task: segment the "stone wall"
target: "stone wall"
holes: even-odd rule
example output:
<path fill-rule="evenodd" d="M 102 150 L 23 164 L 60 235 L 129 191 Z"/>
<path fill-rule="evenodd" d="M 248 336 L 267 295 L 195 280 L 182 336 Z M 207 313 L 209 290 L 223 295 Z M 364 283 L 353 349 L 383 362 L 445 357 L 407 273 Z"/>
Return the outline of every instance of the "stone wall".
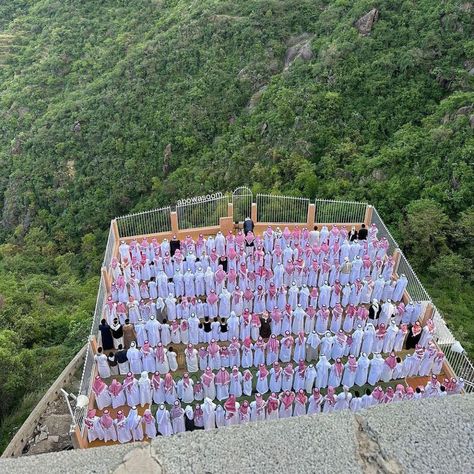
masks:
<path fill-rule="evenodd" d="M 44 412 L 47 408 L 58 396 L 62 396 L 60 390 L 67 385 L 74 376 L 76 372 L 84 363 L 87 346 L 87 343 L 76 355 L 67 366 L 47 391 L 17 432 L 3 453 L 1 457 L 4 458 L 20 456 L 26 444 L 33 433 Z"/>
<path fill-rule="evenodd" d="M 66 451 L 16 459 L 0 459 L 0 472 L 17 474 L 37 472 L 60 473 L 113 473 L 118 474 L 144 472 L 165 473 L 216 473 L 237 474 L 269 472 L 302 473 L 384 473 L 388 474 L 417 473 L 474 472 L 474 395 L 456 395 L 440 399 L 429 399 L 378 406 L 355 414 L 348 411 L 316 415 L 223 428 L 207 432 L 198 431 L 165 438 L 159 437 L 150 444 L 140 443 L 84 450 Z"/>

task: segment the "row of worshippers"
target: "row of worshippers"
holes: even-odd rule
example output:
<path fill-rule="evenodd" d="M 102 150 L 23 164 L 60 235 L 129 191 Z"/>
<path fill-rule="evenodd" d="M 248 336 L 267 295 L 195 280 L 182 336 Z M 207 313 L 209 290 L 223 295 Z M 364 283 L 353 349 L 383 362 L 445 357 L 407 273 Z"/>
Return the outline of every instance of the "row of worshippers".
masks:
<path fill-rule="evenodd" d="M 220 312 L 225 313 L 231 299 L 236 306 L 242 300 L 243 306 L 260 313 L 265 307 L 269 312 L 276 305 L 281 305 L 284 300 L 291 302 L 301 301 L 302 305 L 309 305 L 310 299 L 315 307 L 330 306 L 340 303 L 344 306 L 362 303 L 366 304 L 374 299 L 386 301 L 386 300 L 401 301 L 407 285 L 407 278 L 402 274 L 398 280 L 386 279 L 381 275 L 375 280 L 369 275 L 355 278 L 353 282 L 343 283 L 336 271 L 335 278 L 324 279 L 319 286 L 315 283 L 316 271 L 312 270 L 298 278 L 289 272 L 289 264 L 286 265 L 287 270 L 283 270 L 283 265 L 279 266 L 275 274 L 263 269 L 257 274 L 244 272 L 234 275 L 231 270 L 228 275 L 221 267 L 215 273 L 209 268 L 205 271 L 199 267 L 195 275 L 189 270 L 183 277 L 178 271 L 169 281 L 163 271 L 158 282 L 154 277 L 148 282 L 136 279 L 133 273 L 128 283 L 122 275 L 111 287 L 111 300 L 116 303 L 128 304 L 134 300 L 138 302 L 144 300 L 163 301 L 167 298 L 184 298 L 205 297 L 211 304 L 215 300 L 220 301 Z M 280 276 L 280 268 L 283 272 Z"/>
<path fill-rule="evenodd" d="M 254 375 L 248 368 L 242 372 L 236 365 L 229 372 L 224 366 L 214 373 L 210 366 L 200 373 L 195 374 L 194 379 L 187 372 L 176 381 L 169 371 L 163 378 L 157 370 L 150 379 L 147 371 L 142 372 L 140 378 L 136 379 L 132 373 L 128 373 L 123 384 L 114 379 L 108 387 L 100 376 L 96 376 L 93 389 L 99 410 L 109 406 L 116 408 L 127 404 L 128 406 L 166 403 L 170 404 L 179 399 L 186 403 L 202 400 L 206 397 L 222 401 L 233 395 L 240 397 L 244 395 L 249 396 L 255 391 L 263 395 L 269 391 L 294 390 L 304 389 L 307 393 L 311 393 L 313 387 L 321 388 L 344 385 L 350 388 L 356 385 L 360 387 L 368 383 L 374 387 L 378 382 L 383 382 L 421 375 L 437 375 L 441 372 L 445 354 L 437 352 L 433 358 L 425 357 L 427 350 L 421 356 L 416 352 L 412 355 L 408 354 L 403 362 L 393 353 L 385 359 L 378 353 L 371 359 L 364 353 L 357 359 L 351 355 L 344 364 L 339 357 L 332 365 L 325 356 L 321 356 L 317 364 L 306 364 L 302 358 L 295 368 L 291 362 L 284 367 L 278 362 L 274 362 L 270 369 L 262 363 Z"/>
<path fill-rule="evenodd" d="M 161 321 L 165 319 L 172 321 L 176 319 L 188 319 L 194 312 L 199 318 L 219 316 L 229 318 L 232 312 L 239 316 L 246 312 L 261 314 L 265 312 L 284 311 L 289 308 L 293 311 L 299 309 L 314 314 L 319 310 L 337 309 L 341 313 L 350 306 L 373 305 L 374 319 L 384 316 L 388 319 L 393 315 L 408 323 L 418 319 L 421 309 L 421 302 L 410 302 L 406 305 L 401 302 L 405 286 L 401 278 L 390 283 L 389 287 L 395 290 L 398 285 L 402 285 L 399 291 L 377 291 L 377 284 L 371 289 L 367 281 L 364 283 L 359 281 L 354 284 L 342 287 L 337 281 L 334 285 L 324 284 L 321 288 L 305 286 L 299 287 L 295 281 L 288 288 L 276 286 L 272 281 L 267 289 L 259 284 L 255 290 L 247 287 L 243 290 L 238 287 L 232 290 L 225 287 L 217 291 L 213 290 L 206 297 L 184 296 L 175 297 L 174 293 L 169 293 L 163 298 L 143 298 L 139 295 L 129 295 L 125 301 L 118 301 L 113 289 L 107 299 L 104 309 L 104 316 L 111 325 L 116 317 L 123 325 L 126 319 L 135 324 L 140 318 L 146 321 L 152 316 Z"/>
<path fill-rule="evenodd" d="M 340 229 L 335 225 L 330 230 L 324 225 L 320 231 L 315 228 L 309 232 L 306 228 L 301 229 L 296 225 L 292 232 L 286 226 L 282 233 L 278 226 L 275 231 L 269 225 L 261 236 L 254 236 L 253 232 L 245 233 L 239 230 L 235 236 L 231 230 L 225 237 L 221 231 L 214 236 L 204 237 L 201 233 L 195 241 L 189 234 L 182 242 L 174 236 L 172 240 L 164 239 L 159 243 L 155 237 L 149 242 L 147 238 L 143 238 L 140 244 L 134 239 L 128 244 L 122 240 L 119 248 L 119 257 L 121 263 L 127 262 L 140 263 L 145 259 L 152 261 L 157 257 L 175 257 L 178 250 L 181 255 L 187 256 L 190 252 L 199 258 L 216 254 L 218 258 L 228 257 L 231 250 L 238 251 L 242 248 L 247 249 L 261 247 L 265 253 L 270 253 L 278 248 L 285 249 L 289 247 L 293 250 L 300 248 L 305 249 L 307 244 L 312 248 L 319 248 L 318 253 L 328 254 L 329 249 L 333 249 L 339 244 L 339 248 L 345 244 L 354 245 L 358 244 L 362 246 L 371 244 L 370 250 L 373 251 L 372 246 L 387 246 L 385 240 L 381 238 L 382 245 L 377 241 L 378 227 L 373 223 L 368 232 L 363 225 L 364 239 L 353 239 L 355 228 L 349 233 L 344 225 Z M 372 257 L 377 257 L 377 248 Z"/>
<path fill-rule="evenodd" d="M 393 320 L 387 329 L 382 323 L 376 330 L 370 322 L 363 331 L 361 325 L 350 335 L 346 335 L 341 329 L 334 335 L 328 331 L 321 339 L 314 329 L 307 337 L 302 331 L 295 338 L 288 330 L 281 340 L 273 333 L 266 343 L 260 335 L 254 344 L 249 336 L 241 342 L 234 336 L 228 345 L 220 345 L 213 338 L 207 347 L 202 346 L 198 349 L 189 342 L 184 352 L 188 369 L 192 373 L 199 369 L 204 370 L 208 365 L 213 369 L 236 365 L 244 368 L 257 367 L 262 363 L 269 365 L 276 361 L 289 362 L 292 358 L 296 363 L 301 359 L 314 360 L 323 355 L 328 359 L 335 359 L 352 355 L 358 358 L 361 352 L 366 354 L 400 352 L 405 346 L 408 350 L 417 347 L 427 348 L 432 341 L 434 328 L 430 331 L 429 321 L 423 330 L 418 322 L 411 327 L 402 324 L 399 329 Z M 149 341 L 145 340 L 139 350 L 134 340 L 126 350 L 120 343 L 117 351 L 107 356 L 101 346 L 95 358 L 99 374 L 105 379 L 111 375 L 125 374 L 129 371 L 138 374 L 144 370 L 150 372 L 157 370 L 161 373 L 178 370 L 177 355 L 172 347 L 167 348 L 160 342 L 153 347 Z"/>
<path fill-rule="evenodd" d="M 240 404 L 232 394 L 223 405 L 215 404 L 212 399 L 205 397 L 203 404 L 187 405 L 184 410 L 179 400 L 174 401 L 171 410 L 167 409 L 164 403 L 160 403 L 154 416 L 149 408 L 140 416 L 136 406 L 131 407 L 127 416 L 119 409 L 115 421 L 105 409 L 99 417 L 95 409 L 90 409 L 85 420 L 89 443 L 98 440 L 125 443 L 132 441 L 141 441 L 146 437 L 151 440 L 158 435 L 167 436 L 197 429 L 209 430 L 222 427 L 266 420 L 284 419 L 290 417 L 334 412 L 348 409 L 355 412 L 381 404 L 409 401 L 461 393 L 463 389 L 463 380 L 445 379 L 442 385 L 434 375 L 425 387 L 412 388 L 399 384 L 395 388 L 389 387 L 384 391 L 379 385 L 372 391 L 368 388 L 363 396 L 356 390 L 353 395 L 345 385 L 340 393 L 336 394 L 334 387 L 329 386 L 326 395 L 322 395 L 318 388 L 313 388 L 309 397 L 302 388 L 297 391 L 287 390 L 280 393 L 272 392 L 266 400 L 258 392 L 252 402 L 245 400 Z"/>
<path fill-rule="evenodd" d="M 235 337 L 243 340 L 249 337 L 255 341 L 260 337 L 268 339 L 272 333 L 277 336 L 284 335 L 288 332 L 297 335 L 302 332 L 308 335 L 314 331 L 321 336 L 328 331 L 336 334 L 341 330 L 348 334 L 359 327 L 363 328 L 369 323 L 381 333 L 390 332 L 395 337 L 399 329 L 407 331 L 408 325 L 417 326 L 416 331 L 422 329 L 418 321 L 410 322 L 416 318 L 404 319 L 397 310 L 394 314 L 392 310 L 394 306 L 386 302 L 378 313 L 372 304 L 368 309 L 363 306 L 349 306 L 345 312 L 341 306 L 331 309 L 323 308 L 317 311 L 310 306 L 305 312 L 299 304 L 294 312 L 288 304 L 283 312 L 275 308 L 271 314 L 265 312 L 261 315 L 245 310 L 239 318 L 233 311 L 228 319 L 216 317 L 211 318 L 206 315 L 202 320 L 193 312 L 188 319 L 169 321 L 165 319 L 161 322 L 152 315 L 146 322 L 140 317 L 134 325 L 127 318 L 122 326 L 116 317 L 111 327 L 104 318 L 99 326 L 104 349 L 118 348 L 120 344 L 128 348 L 133 340 L 140 348 L 146 340 L 154 347 L 160 342 L 164 345 L 184 343 L 196 344 L 213 340 L 228 341 Z M 435 329 L 433 321 L 429 320 L 424 329 L 428 336 L 433 334 Z"/>
<path fill-rule="evenodd" d="M 381 273 L 388 247 L 388 242 L 384 237 L 379 241 L 376 236 L 362 242 L 345 239 L 329 239 L 321 244 L 309 242 L 305 239 L 291 242 L 277 242 L 270 248 L 266 248 L 261 237 L 257 236 L 251 245 L 221 245 L 217 248 L 193 247 L 192 239 L 182 247 L 180 241 L 177 248 L 170 252 L 166 238 L 159 245 L 155 238 L 150 245 L 145 237 L 142 241 L 142 248 L 137 248 L 137 242 L 133 240 L 129 246 L 123 240 L 119 248 L 119 259 L 112 260 L 111 268 L 115 280 L 121 275 L 128 279 L 133 272 L 139 280 L 149 280 L 163 270 L 168 278 L 172 278 L 177 269 L 182 274 L 188 271 L 195 272 L 198 266 L 204 269 L 209 267 L 215 272 L 221 264 L 225 271 L 240 271 L 240 264 L 246 264 L 252 272 L 263 267 L 268 270 L 274 270 L 278 264 L 285 264 L 289 261 L 296 262 L 300 260 L 309 268 L 314 262 L 321 266 L 329 261 L 354 262 L 357 256 L 364 261 L 364 276 L 372 274 L 366 270 L 373 266 L 377 271 L 373 274 L 376 278 Z M 224 239 L 223 234 L 219 232 L 215 239 Z M 227 239 L 234 239 L 234 235 L 229 231 Z M 213 242 L 214 238 L 210 236 L 206 243 Z M 349 270 L 347 280 L 350 281 L 351 275 Z M 321 273 L 330 273 L 323 268 Z M 235 238 L 237 239 L 243 234 L 239 233 Z M 202 236 L 198 240 L 205 240 Z M 352 280 L 356 280 L 353 273 Z M 386 272 L 390 278 L 391 273 Z"/>

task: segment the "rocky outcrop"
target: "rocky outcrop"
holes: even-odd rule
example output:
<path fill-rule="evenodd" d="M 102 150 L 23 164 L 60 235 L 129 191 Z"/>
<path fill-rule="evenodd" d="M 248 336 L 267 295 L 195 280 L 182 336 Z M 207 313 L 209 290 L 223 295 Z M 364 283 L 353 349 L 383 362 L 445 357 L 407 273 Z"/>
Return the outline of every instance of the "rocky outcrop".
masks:
<path fill-rule="evenodd" d="M 267 88 L 267 86 L 265 85 L 252 95 L 247 106 L 248 110 L 250 111 L 254 109 L 260 101 L 261 97 Z"/>
<path fill-rule="evenodd" d="M 379 13 L 378 9 L 374 8 L 357 20 L 354 24 L 360 34 L 364 36 L 369 35 L 371 31 L 373 26 L 379 18 Z"/>
<path fill-rule="evenodd" d="M 284 67 L 284 71 L 288 70 L 290 66 L 294 63 L 294 61 L 300 58 L 304 61 L 308 61 L 313 58 L 313 52 L 310 44 L 313 37 L 314 36 L 307 33 L 305 33 L 289 41 L 291 46 L 287 50 L 285 56 Z"/>

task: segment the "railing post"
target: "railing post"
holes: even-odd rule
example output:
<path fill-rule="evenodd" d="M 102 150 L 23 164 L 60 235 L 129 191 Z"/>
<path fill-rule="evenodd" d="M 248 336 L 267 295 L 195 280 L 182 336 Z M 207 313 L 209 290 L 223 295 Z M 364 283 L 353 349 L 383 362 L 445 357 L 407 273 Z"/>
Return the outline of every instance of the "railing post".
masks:
<path fill-rule="evenodd" d="M 369 204 L 366 207 L 364 222 L 364 223 L 366 226 L 367 227 L 372 223 L 373 206 Z"/>
<path fill-rule="evenodd" d="M 111 281 L 110 276 L 106 267 L 102 267 L 101 270 L 102 277 L 103 277 L 107 293 L 108 294 L 112 293 L 111 292 Z"/>
<path fill-rule="evenodd" d="M 312 230 L 314 226 L 315 222 L 315 204 L 311 203 L 310 202 L 308 206 L 307 217 L 307 226 L 309 230 Z"/>
<path fill-rule="evenodd" d="M 420 323 L 422 327 L 425 326 L 425 325 L 428 320 L 433 318 L 434 312 L 434 305 L 430 302 L 428 302 L 424 311 L 420 318 Z"/>
<path fill-rule="evenodd" d="M 97 343 L 97 339 L 95 335 L 91 335 L 93 336 L 90 336 L 90 343 L 93 356 L 94 355 L 97 353 L 97 349 L 98 347 Z"/>
<path fill-rule="evenodd" d="M 233 218 L 233 203 L 231 202 L 228 203 L 227 213 L 227 217 L 229 217 Z"/>
<path fill-rule="evenodd" d="M 251 218 L 255 225 L 257 222 L 257 205 L 256 203 L 252 203 L 251 212 Z"/>
<path fill-rule="evenodd" d="M 71 438 L 73 447 L 75 449 L 86 449 L 87 447 L 87 443 L 83 437 L 80 429 L 78 425 L 77 424 L 72 426 L 71 425 L 70 434 Z"/>
<path fill-rule="evenodd" d="M 178 235 L 179 229 L 178 220 L 178 216 L 176 211 L 171 211 L 170 214 L 171 224 L 172 232 L 174 235 Z"/>
<path fill-rule="evenodd" d="M 119 233 L 116 219 L 112 219 L 111 222 L 112 231 L 114 235 L 114 238 L 115 242 L 119 242 L 120 237 Z"/>
<path fill-rule="evenodd" d="M 393 268 L 392 275 L 397 274 L 398 274 L 398 269 L 401 257 L 401 252 L 399 248 L 396 248 L 393 253 L 394 264 Z"/>

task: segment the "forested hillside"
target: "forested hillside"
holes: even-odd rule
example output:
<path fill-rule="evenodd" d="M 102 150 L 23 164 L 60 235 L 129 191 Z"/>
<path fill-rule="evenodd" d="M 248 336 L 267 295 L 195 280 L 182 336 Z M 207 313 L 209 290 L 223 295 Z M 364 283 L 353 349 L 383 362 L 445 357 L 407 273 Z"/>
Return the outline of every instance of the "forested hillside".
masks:
<path fill-rule="evenodd" d="M 309 197 L 356 199 L 376 204 L 466 349 L 474 352 L 473 294 L 474 184 L 474 76 L 473 3 L 450 0 L 380 1 L 368 0 L 228 1 L 140 0 L 130 1 L 11 0 L 0 3 L 0 347 L 1 448 L 44 390 L 85 341 L 94 304 L 98 272 L 110 219 L 117 215 L 173 203 L 179 198 L 248 185 L 256 192 L 281 192 Z M 356 28 L 355 21 L 374 8 L 378 9 L 370 32 Z"/>

